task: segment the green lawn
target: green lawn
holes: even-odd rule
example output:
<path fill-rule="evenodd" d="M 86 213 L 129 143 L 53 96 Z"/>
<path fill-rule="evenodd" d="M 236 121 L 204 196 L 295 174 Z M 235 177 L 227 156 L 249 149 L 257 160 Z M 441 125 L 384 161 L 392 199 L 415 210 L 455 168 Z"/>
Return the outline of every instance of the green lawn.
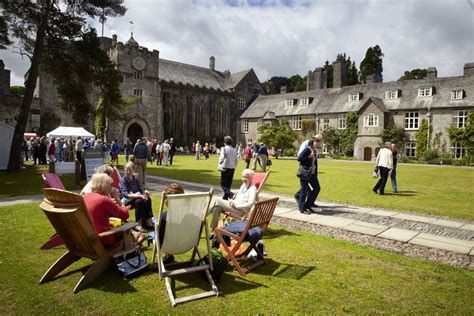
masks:
<path fill-rule="evenodd" d="M 371 191 L 377 180 L 372 178 L 373 164 L 362 162 L 321 159 L 319 163 L 319 171 L 318 175 L 322 189 L 318 199 L 356 205 L 370 206 L 419 212 L 465 219 L 474 220 L 474 168 L 464 168 L 445 166 L 438 166 L 399 164 L 397 171 L 398 185 L 400 194 L 391 194 L 392 190 L 390 181 L 386 187 L 386 195 L 382 196 L 375 194 Z M 148 172 L 153 174 L 182 180 L 219 185 L 220 181 L 220 173 L 216 170 L 217 162 L 216 156 L 206 160 L 195 161 L 192 156 L 176 156 L 172 167 L 166 167 L 153 165 Z M 299 189 L 299 181 L 296 175 L 298 161 L 292 160 L 272 159 L 271 174 L 264 190 L 291 195 Z M 234 187 L 241 185 L 240 173 L 245 166 L 244 162 L 240 161 L 234 177 Z"/>
<path fill-rule="evenodd" d="M 155 269 L 131 281 L 123 280 L 113 269 L 103 275 L 90 287 L 76 295 L 72 293 L 73 288 L 91 261 L 83 259 L 71 266 L 64 275 L 49 283 L 39 285 L 38 281 L 50 265 L 65 252 L 64 248 L 43 251 L 38 248 L 53 233 L 53 229 L 39 208 L 38 203 L 1 207 L 0 226 L 3 232 L 0 238 L 0 315 L 89 314 L 112 314 L 116 315 L 177 313 L 182 314 L 282 314 L 309 313 L 340 314 L 344 313 L 365 314 L 383 313 L 390 314 L 473 314 L 474 276 L 472 271 L 410 258 L 396 254 L 308 233 L 288 230 L 273 225 L 264 239 L 269 256 L 267 265 L 259 267 L 245 278 L 241 278 L 234 270 L 227 270 L 219 286 L 222 296 L 190 302 L 171 309 L 164 285 Z M 183 277 L 177 281 L 178 294 L 188 294 L 204 284 L 200 276 L 187 278 Z M 146 251 L 150 260 L 150 249 Z"/>

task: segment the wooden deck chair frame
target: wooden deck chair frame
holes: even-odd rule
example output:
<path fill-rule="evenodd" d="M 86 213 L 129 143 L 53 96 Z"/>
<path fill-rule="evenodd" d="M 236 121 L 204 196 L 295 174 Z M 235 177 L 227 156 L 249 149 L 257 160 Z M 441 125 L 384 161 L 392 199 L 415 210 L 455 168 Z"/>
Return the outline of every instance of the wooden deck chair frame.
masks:
<path fill-rule="evenodd" d="M 44 184 L 44 188 L 53 188 L 58 189 L 65 190 L 64 184 L 62 182 L 60 178 L 57 174 L 53 173 L 43 173 L 41 176 L 43 180 Z M 58 246 L 65 244 L 59 235 L 60 234 L 54 233 L 46 243 L 41 246 L 41 249 L 44 250 L 51 249 Z"/>
<path fill-rule="evenodd" d="M 236 254 L 243 242 L 249 230 L 254 227 L 258 226 L 262 229 L 262 235 L 266 230 L 272 217 L 279 198 L 275 198 L 257 202 L 252 209 L 250 217 L 240 236 L 226 231 L 224 227 L 217 228 L 214 230 L 214 234 L 221 244 L 226 254 L 226 259 L 231 262 L 242 277 L 245 277 L 250 271 L 266 262 L 263 255 L 257 247 L 257 241 L 251 242 L 244 252 L 242 252 L 238 257 Z M 247 267 L 242 267 L 239 261 L 245 259 L 252 249 L 256 251 L 258 255 L 258 260 Z M 224 240 L 224 236 L 227 236 L 238 242 L 228 247 Z"/>
<path fill-rule="evenodd" d="M 90 218 L 85 204 L 81 195 L 63 190 L 47 188 L 43 190 L 45 197 L 40 206 L 51 223 L 63 240 L 68 250 L 65 254 L 60 257 L 47 271 L 40 280 L 40 284 L 44 283 L 51 280 L 60 273 L 72 264 L 81 258 L 86 257 L 95 261 L 75 286 L 74 293 L 78 292 L 86 287 L 109 267 L 112 262 L 112 256 L 117 252 L 123 250 L 124 246 L 123 241 L 118 243 L 110 250 L 106 250 L 100 240 L 101 237 L 110 236 L 117 234 L 123 234 L 137 225 L 136 222 L 126 224 L 119 227 L 103 233 L 97 234 Z"/>
<path fill-rule="evenodd" d="M 243 220 L 247 218 L 251 215 L 251 211 L 247 212 L 243 217 L 239 217 L 235 215 L 231 212 L 229 211 L 224 211 L 225 216 L 223 219 L 223 223 L 229 222 L 235 220 Z M 259 194 L 261 191 L 270 173 L 270 171 L 268 171 L 263 174 L 265 174 L 256 192 L 256 201 L 259 201 Z M 257 174 L 256 171 L 255 174 Z M 260 174 L 262 173 L 257 173 Z"/>
<path fill-rule="evenodd" d="M 159 231 L 161 223 L 160 219 L 155 225 L 155 237 L 153 245 L 152 260 L 152 264 L 157 260 L 159 276 L 160 280 L 165 279 L 165 284 L 171 304 L 173 307 L 180 303 L 211 296 L 218 296 L 219 292 L 209 272 L 213 269 L 210 243 L 208 226 L 206 217 L 213 195 L 213 189 L 205 193 L 199 193 L 179 194 L 167 195 L 163 192 L 161 201 L 159 218 L 162 218 L 166 200 L 181 199 L 188 197 L 201 197 L 206 198 L 204 206 L 202 210 L 200 222 L 198 229 L 198 236 L 190 236 L 196 240 L 192 245 L 183 247 L 179 252 L 169 254 L 185 253 L 192 250 L 191 260 L 187 261 L 165 265 L 163 261 L 163 248 L 169 251 L 170 247 L 166 244 L 169 232 L 171 228 L 167 221 L 165 235 L 162 246 L 160 247 Z M 204 271 L 211 286 L 211 290 L 188 296 L 177 298 L 171 281 L 173 277 L 180 275 L 199 272 Z M 203 263 L 203 257 L 198 248 L 199 243 L 202 233 L 204 227 L 207 247 L 207 252 L 210 263 Z M 199 259 L 199 265 L 185 268 L 180 268 L 172 269 L 173 267 L 180 266 L 184 264 L 193 264 L 196 254 Z M 171 212 L 179 212 L 183 210 L 171 210 Z M 169 208 L 167 219 L 169 219 L 170 210 Z"/>

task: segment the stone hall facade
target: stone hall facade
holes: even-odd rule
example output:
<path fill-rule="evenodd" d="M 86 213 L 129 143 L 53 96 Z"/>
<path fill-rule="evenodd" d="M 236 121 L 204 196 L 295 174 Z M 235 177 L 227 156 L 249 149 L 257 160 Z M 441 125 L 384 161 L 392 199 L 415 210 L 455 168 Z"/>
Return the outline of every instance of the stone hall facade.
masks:
<path fill-rule="evenodd" d="M 280 119 L 286 119 L 294 131 L 302 130 L 302 120 L 311 120 L 315 122 L 316 132 L 321 133 L 328 127 L 346 129 L 346 116 L 349 111 L 359 114 L 358 133 L 354 146 L 354 158 L 360 160 L 372 160 L 378 152 L 381 141 L 380 134 L 384 128 L 395 125 L 404 127 L 409 137 L 400 153 L 413 158 L 416 154 L 415 133 L 420 129 L 422 119 L 426 119 L 432 128 L 430 143 L 451 151 L 454 157 L 459 158 L 465 154 L 465 149 L 450 141 L 446 130 L 452 124 L 461 128 L 466 122 L 468 112 L 474 110 L 474 63 L 465 63 L 462 76 L 439 78 L 435 67 L 428 68 L 428 75 L 427 79 L 400 81 L 383 83 L 381 74 L 369 76 L 366 84 L 346 86 L 344 68 L 340 63 L 334 63 L 334 88 L 328 88 L 322 67 L 308 73 L 307 91 L 264 96 L 259 96 L 241 116 L 242 137 L 249 142 L 257 140 L 259 136 L 257 129 L 260 124 L 279 124 Z"/>
<path fill-rule="evenodd" d="M 177 144 L 188 145 L 195 141 L 222 143 L 224 135 L 239 136 L 241 128 L 238 124 L 238 119 L 247 106 L 259 95 L 265 93 L 254 71 L 250 69 L 232 74 L 228 71 L 220 71 L 215 68 L 216 60 L 212 55 L 209 59 L 209 67 L 206 68 L 160 58 L 159 51 L 141 47 L 132 35 L 126 43 L 118 42 L 116 34 L 111 38 L 101 37 L 101 44 L 124 78 L 121 88 L 122 95 L 129 98 L 136 97 L 139 101 L 126 108 L 123 120 L 109 121 L 107 140 L 118 139 L 121 143 L 127 136 L 134 140 L 142 136 L 162 140 L 173 138 Z M 49 117 L 53 115 L 56 126 L 48 126 L 54 128 L 60 125 L 67 126 L 77 126 L 71 115 L 59 108 L 60 99 L 52 79 L 48 74 L 41 73 L 38 79 L 35 95 L 33 116 Z M 39 120 L 35 119 L 33 124 L 28 124 L 27 131 L 39 131 Z M 92 114 L 89 122 L 85 128 L 94 133 L 94 120 Z M 90 94 L 90 102 L 94 107 L 97 102 L 98 95 Z"/>

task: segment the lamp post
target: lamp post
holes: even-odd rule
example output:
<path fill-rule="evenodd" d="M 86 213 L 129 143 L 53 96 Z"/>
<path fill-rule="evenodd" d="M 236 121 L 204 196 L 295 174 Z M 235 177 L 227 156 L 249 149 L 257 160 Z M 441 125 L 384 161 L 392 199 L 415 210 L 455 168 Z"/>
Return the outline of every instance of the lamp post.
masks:
<path fill-rule="evenodd" d="M 428 123 L 427 140 L 427 149 L 430 148 L 430 119 L 431 115 L 430 108 L 428 108 L 428 111 L 426 115 Z"/>

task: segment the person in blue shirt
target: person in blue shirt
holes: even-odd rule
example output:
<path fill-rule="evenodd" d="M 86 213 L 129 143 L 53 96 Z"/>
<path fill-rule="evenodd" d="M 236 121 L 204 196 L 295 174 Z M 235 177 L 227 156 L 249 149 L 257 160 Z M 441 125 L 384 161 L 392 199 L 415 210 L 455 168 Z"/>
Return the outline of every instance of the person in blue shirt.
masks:
<path fill-rule="evenodd" d="M 318 169 L 317 154 L 317 149 L 321 146 L 322 136 L 308 141 L 308 146 L 304 148 L 302 152 L 298 155 L 297 159 L 302 167 L 310 171 L 308 178 L 300 177 L 300 190 L 296 193 L 295 197 L 298 203 L 299 211 L 304 214 L 314 213 L 313 207 L 316 207 L 315 202 L 320 191 L 320 185 L 317 176 Z"/>

